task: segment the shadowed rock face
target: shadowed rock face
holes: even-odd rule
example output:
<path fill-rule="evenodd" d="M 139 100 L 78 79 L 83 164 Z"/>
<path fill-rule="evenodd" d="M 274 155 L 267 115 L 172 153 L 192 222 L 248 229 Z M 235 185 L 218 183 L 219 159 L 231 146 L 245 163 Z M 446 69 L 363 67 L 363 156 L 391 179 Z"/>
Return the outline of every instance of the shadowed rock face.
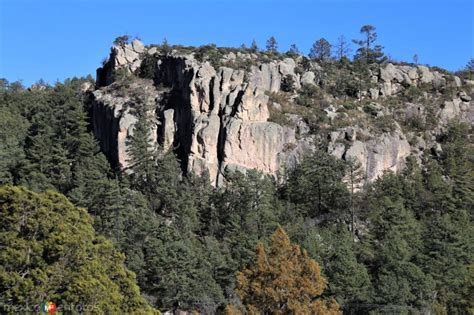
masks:
<path fill-rule="evenodd" d="M 287 147 L 298 147 L 294 130 L 268 121 L 269 113 L 267 105 L 268 97 L 265 93 L 266 88 L 278 90 L 281 78 L 280 68 L 282 64 L 272 63 L 253 70 L 250 82 L 244 82 L 244 71 L 223 67 L 216 71 L 208 62 L 200 63 L 190 56 L 164 56 L 158 60 L 154 79 L 156 85 L 167 88 L 167 97 L 159 97 L 161 91 L 150 89 L 151 80 L 138 80 L 135 84 L 150 88 L 144 89 L 143 96 L 146 101 L 157 100 L 155 104 L 157 121 L 156 140 L 166 149 L 174 148 L 183 163 L 183 169 L 187 172 L 191 171 L 198 174 L 208 173 L 212 184 L 224 183 L 223 175 L 224 170 L 253 168 L 277 175 L 280 171 L 282 161 L 291 160 Z M 126 169 L 128 165 L 126 138 L 133 130 L 133 125 L 136 120 L 130 113 L 122 108 L 126 98 L 115 95 L 111 86 L 106 86 L 94 91 L 93 114 L 94 130 L 100 141 L 103 151 L 119 166 Z M 123 67 L 124 58 L 116 51 L 126 53 L 129 49 L 127 44 L 125 49 L 113 49 L 110 61 Z M 104 78 L 97 82 L 106 82 L 111 75 L 104 70 L 98 70 Z M 130 61 L 136 63 L 134 54 Z"/>
<path fill-rule="evenodd" d="M 153 54 L 153 80 L 135 78 L 129 89 L 129 93 L 139 94 L 152 109 L 150 115 L 154 120 L 151 142 L 159 144 L 166 150 L 174 150 L 181 160 L 183 172 L 207 173 L 213 185 L 225 184 L 225 172 L 235 170 L 257 169 L 279 177 L 286 169 L 295 165 L 302 154 L 315 149 L 312 139 L 316 136 L 300 131 L 308 129 L 304 122 L 294 115 L 290 118 L 298 122 L 298 128 L 292 128 L 267 121 L 270 115 L 268 105 L 269 98 L 265 92 L 279 92 L 283 77 L 291 76 L 297 89 L 304 85 L 315 85 L 315 73 L 311 71 L 295 74 L 296 60 L 289 58 L 251 66 L 249 71 L 227 67 L 214 68 L 209 62 L 199 62 L 191 55 L 160 55 Z M 113 72 L 123 67 L 130 72 L 136 71 L 147 56 L 151 56 L 153 48 L 148 50 L 139 42 L 135 41 L 131 44 L 112 48 L 109 61 L 97 71 L 97 88 L 93 93 L 92 112 L 93 128 L 104 152 L 114 164 L 123 168 L 128 167 L 127 138 L 132 132 L 136 119 L 124 105 L 130 96 L 119 94 L 114 87 Z M 394 132 L 381 134 L 364 141 L 356 138 L 356 131 L 343 128 L 331 135 L 328 151 L 339 158 L 356 158 L 366 171 L 367 180 L 374 180 L 386 170 L 398 171 L 403 166 L 405 158 L 411 153 L 411 147 L 398 125 Z M 395 66 L 388 63 L 374 79 L 378 84 L 378 88 L 372 88 L 369 92 L 373 99 L 395 94 L 404 87 L 429 82 L 444 84 L 445 78 L 437 72 L 433 73 L 426 67 Z M 458 102 L 447 104 L 441 116 L 447 119 L 460 114 Z M 344 146 L 339 142 L 348 140 Z M 336 113 L 330 112 L 336 118 Z"/>

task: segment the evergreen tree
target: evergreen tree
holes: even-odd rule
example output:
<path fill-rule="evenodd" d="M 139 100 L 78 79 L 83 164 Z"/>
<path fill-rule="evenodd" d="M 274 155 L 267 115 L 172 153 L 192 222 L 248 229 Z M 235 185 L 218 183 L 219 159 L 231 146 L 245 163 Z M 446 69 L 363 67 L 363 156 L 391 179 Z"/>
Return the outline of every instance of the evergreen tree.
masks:
<path fill-rule="evenodd" d="M 22 169 L 26 161 L 25 160 L 25 154 L 23 148 L 27 130 L 28 123 L 20 114 L 9 109 L 5 103 L 1 99 L 2 95 L 0 92 L 0 184 L 18 184 L 22 176 L 23 178 Z"/>
<path fill-rule="evenodd" d="M 286 53 L 290 56 L 294 56 L 295 57 L 301 55 L 301 53 L 296 44 L 291 44 L 289 51 Z"/>
<path fill-rule="evenodd" d="M 150 110 L 144 100 L 138 96 L 136 94 L 131 101 L 126 105 L 130 107 L 131 112 L 137 119 L 137 120 L 133 127 L 133 132 L 129 137 L 127 141 L 130 167 L 132 184 L 134 188 L 138 189 L 150 200 L 152 199 L 154 175 L 156 167 L 157 149 L 152 143 Z"/>
<path fill-rule="evenodd" d="M 278 51 L 278 45 L 276 40 L 274 36 L 272 36 L 267 40 L 266 45 L 266 51 L 270 53 L 277 53 Z"/>
<path fill-rule="evenodd" d="M 353 242 L 353 236 L 347 231 L 345 227 L 341 226 L 338 228 L 306 228 L 302 243 L 302 247 L 308 250 L 309 255 L 316 260 L 321 263 L 324 274 L 329 281 L 327 293 L 325 294 L 335 298 L 340 305 L 344 306 L 344 310 L 357 310 L 359 305 L 370 301 L 372 288 L 370 278 L 367 270 L 365 266 L 357 261 L 356 254 L 356 243 Z"/>
<path fill-rule="evenodd" d="M 321 62 L 326 62 L 330 60 L 331 56 L 331 52 L 332 46 L 326 39 L 322 38 L 313 43 L 312 47 L 309 53 L 309 57 L 314 60 L 317 60 Z"/>
<path fill-rule="evenodd" d="M 229 175 L 229 182 L 226 188 L 218 193 L 214 201 L 216 207 L 220 210 L 219 215 L 221 227 L 216 236 L 227 240 L 230 244 L 233 258 L 242 263 L 247 262 L 251 259 L 252 253 L 257 241 L 268 237 L 278 224 L 278 219 L 281 212 L 281 206 L 276 196 L 276 188 L 269 178 L 254 170 L 249 170 L 245 176 L 237 172 Z"/>
<path fill-rule="evenodd" d="M 167 55 L 171 53 L 172 52 L 172 48 L 169 44 L 166 38 L 164 38 L 161 44 L 161 53 L 165 55 Z"/>
<path fill-rule="evenodd" d="M 376 294 L 374 299 L 377 304 L 382 305 L 382 311 L 406 313 L 413 309 L 422 309 L 429 306 L 433 301 L 433 283 L 430 275 L 425 273 L 420 266 L 422 258 L 420 254 L 423 248 L 422 238 L 423 226 L 416 220 L 412 211 L 404 206 L 403 191 L 404 182 L 398 175 L 388 174 L 376 182 L 371 195 L 366 199 L 367 205 L 371 212 L 369 218 L 371 225 L 369 229 L 370 233 L 362 239 L 364 243 L 370 242 L 371 255 L 366 256 L 366 262 L 374 278 L 374 290 Z"/>
<path fill-rule="evenodd" d="M 349 199 L 349 193 L 346 186 L 342 181 L 346 173 L 346 168 L 345 163 L 324 152 L 318 151 L 313 154 L 308 156 L 303 159 L 290 176 L 288 180 L 287 189 L 289 200 L 295 204 L 298 212 L 305 216 L 315 217 L 317 216 L 332 213 L 334 218 L 342 218 L 347 217 L 347 207 Z"/>
<path fill-rule="evenodd" d="M 443 142 L 443 155 L 439 162 L 429 158 L 425 163 L 426 167 L 423 175 L 426 189 L 425 198 L 426 204 L 422 219 L 426 226 L 424 256 L 424 269 L 434 278 L 436 286 L 436 297 L 439 308 L 450 314 L 462 314 L 467 312 L 472 306 L 471 294 L 469 282 L 472 277 L 469 269 L 473 259 L 473 250 L 474 231 L 472 227 L 472 198 L 473 186 L 472 175 L 473 169 L 472 158 L 472 147 L 468 144 L 464 135 L 466 131 L 465 126 L 456 124 L 450 126 Z"/>
<path fill-rule="evenodd" d="M 261 242 L 257 245 L 254 263 L 245 268 L 237 274 L 237 285 L 236 292 L 241 299 L 247 312 L 271 314 L 285 313 L 302 314 L 310 313 L 319 314 L 341 314 L 338 304 L 334 300 L 327 302 L 319 298 L 322 294 L 327 285 L 327 281 L 322 277 L 320 267 L 314 260 L 310 258 L 305 250 L 301 250 L 299 246 L 291 244 L 290 239 L 282 228 L 278 227 L 272 237 L 267 250 Z"/>
<path fill-rule="evenodd" d="M 255 40 L 256 39 L 253 39 L 250 47 L 250 51 L 254 53 L 257 53 L 259 50 L 257 43 Z"/>
<path fill-rule="evenodd" d="M 174 228 L 161 225 L 156 227 L 155 237 L 149 241 L 145 249 L 146 271 L 146 291 L 157 298 L 156 305 L 163 309 L 182 309 L 199 311 L 205 313 L 212 313 L 224 300 L 223 291 L 213 278 L 212 266 L 199 241 L 191 237 L 184 237 Z"/>
<path fill-rule="evenodd" d="M 375 45 L 377 38 L 376 28 L 371 25 L 365 25 L 360 28 L 360 33 L 364 35 L 365 38 L 361 40 L 353 40 L 354 43 L 361 47 L 357 50 L 354 58 L 357 60 L 364 60 L 366 64 L 380 63 L 386 60 L 382 51 L 383 47 L 379 45 Z"/>
<path fill-rule="evenodd" d="M 91 224 L 91 219 L 84 209 L 76 208 L 62 195 L 52 192 L 38 194 L 19 187 L 3 186 L 0 190 L 0 227 L 2 235 L 2 247 L 7 255 L 0 255 L 0 285 L 1 289 L 0 304 L 6 310 L 11 306 L 30 306 L 39 305 L 46 300 L 53 300 L 59 307 L 63 305 L 92 306 L 97 313 L 136 312 L 155 313 L 140 295 L 134 275 L 123 266 L 124 256 L 115 249 L 111 242 L 95 234 Z"/>

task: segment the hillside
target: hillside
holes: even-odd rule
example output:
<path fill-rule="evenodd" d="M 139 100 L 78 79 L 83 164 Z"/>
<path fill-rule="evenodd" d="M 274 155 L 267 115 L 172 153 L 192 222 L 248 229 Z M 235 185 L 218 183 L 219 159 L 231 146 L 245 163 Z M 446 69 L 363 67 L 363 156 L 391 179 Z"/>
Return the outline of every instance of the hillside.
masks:
<path fill-rule="evenodd" d="M 125 169 L 128 165 L 127 135 L 132 134 L 136 119 L 132 112 L 136 98 L 146 105 L 151 120 L 151 144 L 162 147 L 165 151 L 173 148 L 182 162 L 183 171 L 209 175 L 212 184 L 223 184 L 227 171 L 254 169 L 273 175 L 277 178 L 284 177 L 284 170 L 292 168 L 302 155 L 323 145 L 330 154 L 345 160 L 355 159 L 360 163 L 368 181 L 373 181 L 388 170 L 401 171 L 408 155 L 415 155 L 419 160 L 425 149 L 437 150 L 437 141 L 452 119 L 472 123 L 474 118 L 471 96 L 474 91 L 473 81 L 463 80 L 449 72 L 420 65 L 406 64 L 378 63 L 367 66 L 349 62 L 348 58 L 337 61 L 315 61 L 298 54 L 252 53 L 244 49 L 228 49 L 208 46 L 197 49 L 179 47 L 168 51 L 160 46 L 145 47 L 140 41 L 136 40 L 128 44 L 114 46 L 106 63 L 97 72 L 97 87 L 91 93 L 93 127 L 103 149 L 113 164 Z"/>
<path fill-rule="evenodd" d="M 40 82 L 26 89 L 20 82 L 0 81 L 0 235 L 0 311 L 7 313 L 36 311 L 41 304 L 51 300 L 61 311 L 73 307 L 105 314 L 112 312 L 141 313 L 266 314 L 468 314 L 473 312 L 474 195 L 474 85 L 472 68 L 453 73 L 440 68 L 389 60 L 378 45 L 367 49 L 363 43 L 352 59 L 344 53 L 332 55 L 323 42 L 306 57 L 294 47 L 286 53 L 278 52 L 270 39 L 266 50 L 252 48 L 187 47 L 165 43 L 145 46 L 141 41 L 118 36 L 95 78 L 73 78 L 51 85 Z"/>

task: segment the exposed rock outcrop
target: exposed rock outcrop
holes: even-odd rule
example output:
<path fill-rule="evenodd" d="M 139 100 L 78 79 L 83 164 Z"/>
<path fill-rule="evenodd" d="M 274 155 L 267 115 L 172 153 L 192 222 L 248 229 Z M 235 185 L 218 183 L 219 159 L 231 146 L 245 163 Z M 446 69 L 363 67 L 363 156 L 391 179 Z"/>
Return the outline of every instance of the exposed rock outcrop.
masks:
<path fill-rule="evenodd" d="M 315 149 L 310 128 L 300 116 L 287 114 L 294 127 L 280 125 L 269 121 L 270 114 L 268 93 L 280 91 L 283 77 L 292 76 L 295 89 L 317 84 L 316 73 L 324 70 L 316 64 L 309 71 L 296 71 L 297 63 L 293 58 L 258 62 L 255 54 L 230 53 L 222 57 L 226 64 L 235 62 L 239 59 L 254 62 L 247 70 L 225 66 L 216 67 L 207 61 L 199 61 L 191 54 L 173 53 L 160 56 L 156 48 L 147 48 L 138 40 L 129 44 L 113 47 L 108 62 L 97 71 L 97 88 L 93 93 L 93 126 L 102 148 L 112 162 L 123 168 L 128 167 L 127 138 L 132 132 L 136 119 L 125 104 L 130 101 L 130 94 L 138 94 L 153 110 L 149 113 L 154 122 L 152 143 L 160 144 L 165 150 L 175 150 L 181 160 L 184 172 L 208 173 L 213 185 L 224 184 L 226 171 L 256 169 L 278 176 L 284 173 L 286 168 L 293 166 L 304 153 Z M 339 158 L 356 158 L 365 170 L 368 180 L 374 180 L 386 170 L 398 171 L 403 167 L 405 158 L 411 153 L 411 147 L 398 124 L 395 132 L 386 132 L 364 139 L 358 139 L 357 135 L 367 133 L 357 127 L 341 128 L 331 134 L 328 151 Z M 398 66 L 388 63 L 372 78 L 377 87 L 371 87 L 367 94 L 373 99 L 391 96 L 410 86 L 431 83 L 435 85 L 444 85 L 448 80 L 457 81 L 426 67 Z M 153 69 L 152 77 L 147 79 L 133 79 L 129 89 L 138 92 L 121 95 L 114 85 L 114 73 L 118 71 L 135 72 L 139 70 L 144 60 L 151 57 Z M 461 115 L 469 116 L 471 112 L 469 95 L 463 94 L 451 102 L 446 102 L 439 114 L 442 120 L 446 121 Z M 405 112 L 406 118 L 424 115 L 423 109 L 416 104 L 408 104 Z M 324 110 L 332 121 L 341 116 L 332 105 Z M 281 110 L 281 105 L 274 103 L 273 110 Z M 386 112 L 380 108 L 380 117 Z"/>
<path fill-rule="evenodd" d="M 365 171 L 365 177 L 367 181 L 372 181 L 379 177 L 386 171 L 392 171 L 396 172 L 400 170 L 404 167 L 406 157 L 410 155 L 411 151 L 411 147 L 406 138 L 401 131 L 399 127 L 392 133 L 385 133 L 369 140 L 362 141 L 357 139 L 357 128 L 350 127 L 345 130 L 332 133 L 329 146 L 329 152 L 335 156 L 347 160 L 354 159 L 359 163 L 361 168 Z M 344 145 L 343 140 L 350 141 L 348 144 Z"/>

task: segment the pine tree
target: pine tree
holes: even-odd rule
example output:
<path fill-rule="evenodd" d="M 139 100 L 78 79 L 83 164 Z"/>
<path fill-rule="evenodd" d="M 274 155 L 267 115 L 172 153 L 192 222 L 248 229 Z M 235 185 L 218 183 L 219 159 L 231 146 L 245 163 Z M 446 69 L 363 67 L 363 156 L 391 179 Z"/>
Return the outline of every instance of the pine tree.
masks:
<path fill-rule="evenodd" d="M 358 48 L 354 58 L 358 60 L 364 60 L 365 64 L 380 63 L 386 60 L 382 51 L 383 47 L 379 45 L 375 45 L 377 38 L 376 28 L 371 25 L 365 25 L 360 28 L 360 33 L 366 37 L 361 40 L 353 40 L 354 43 L 360 46 L 359 50 Z"/>
<path fill-rule="evenodd" d="M 145 249 L 146 273 L 146 281 L 145 285 L 147 293 L 157 297 L 156 303 L 160 308 L 169 309 L 182 309 L 207 313 L 213 313 L 219 304 L 224 301 L 223 291 L 212 276 L 212 266 L 199 241 L 195 237 L 184 236 L 172 227 L 168 227 L 163 224 L 155 228 L 155 236 L 148 243 Z"/>
<path fill-rule="evenodd" d="M 0 92 L 0 174 L 0 184 L 15 184 L 19 183 L 20 179 L 24 174 L 22 174 L 22 169 L 25 163 L 25 153 L 23 149 L 24 141 L 26 135 L 28 123 L 18 112 L 15 112 L 6 106 L 1 99 L 3 95 Z"/>
<path fill-rule="evenodd" d="M 266 51 L 270 53 L 277 53 L 278 51 L 278 45 L 276 40 L 274 36 L 272 36 L 267 40 L 266 45 Z"/>
<path fill-rule="evenodd" d="M 472 162 L 469 157 L 471 148 L 463 138 L 460 125 L 451 126 L 443 147 L 443 155 L 439 162 L 429 158 L 425 163 L 426 167 L 423 175 L 426 189 L 426 209 L 422 218 L 426 226 L 424 250 L 424 269 L 434 278 L 436 286 L 436 297 L 438 306 L 450 314 L 464 314 L 472 307 L 471 294 L 469 287 L 470 269 L 473 258 L 474 231 L 472 225 L 472 180 L 468 174 L 473 172 Z"/>
<path fill-rule="evenodd" d="M 340 305 L 343 305 L 345 310 L 357 310 L 359 304 L 363 304 L 370 301 L 372 287 L 368 271 L 364 265 L 358 262 L 356 257 L 357 243 L 353 242 L 353 237 L 345 226 L 340 225 L 338 228 L 305 228 L 304 238 L 301 243 L 303 248 L 307 249 L 312 258 L 321 263 L 325 276 L 329 282 L 327 291 L 327 295 L 335 298 Z"/>
<path fill-rule="evenodd" d="M 215 236 L 221 238 L 226 239 L 230 245 L 233 258 L 241 262 L 247 262 L 251 259 L 254 248 L 258 241 L 268 237 L 278 224 L 279 216 L 281 212 L 281 206 L 276 197 L 276 188 L 270 179 L 259 172 L 251 170 L 245 175 L 236 172 L 228 176 L 229 180 L 227 187 L 221 191 L 217 193 L 216 199 L 214 199 L 215 205 L 219 210 L 219 215 L 221 228 Z"/>
<path fill-rule="evenodd" d="M 257 53 L 259 50 L 257 43 L 255 40 L 256 39 L 253 39 L 250 47 L 250 51 L 254 53 Z"/>
<path fill-rule="evenodd" d="M 346 167 L 344 163 L 325 152 L 318 151 L 313 154 L 306 156 L 290 175 L 287 186 L 288 199 L 295 204 L 298 212 L 306 216 L 314 217 L 322 214 L 326 214 L 330 213 L 336 215 L 333 217 L 347 217 L 347 208 L 350 196 L 346 186 L 342 181 L 346 173 Z"/>
<path fill-rule="evenodd" d="M 320 298 L 328 282 L 322 277 L 320 267 L 314 260 L 310 258 L 305 250 L 301 250 L 299 246 L 291 244 L 288 236 L 282 228 L 278 227 L 272 237 L 267 250 L 261 242 L 256 246 L 255 262 L 237 274 L 237 284 L 236 291 L 248 313 L 283 314 L 287 313 L 298 314 L 341 314 L 339 307 L 334 300 L 327 302 Z"/>
<path fill-rule="evenodd" d="M 301 53 L 296 44 L 291 44 L 290 48 L 287 53 L 289 56 L 293 56 L 295 57 L 301 55 Z"/>
<path fill-rule="evenodd" d="M 308 56 L 312 59 L 317 60 L 321 62 L 326 62 L 330 60 L 331 56 L 331 52 L 332 46 L 326 39 L 322 38 L 314 42 Z"/>
<path fill-rule="evenodd" d="M 150 110 L 145 102 L 140 97 L 135 95 L 131 101 L 126 105 L 131 108 L 131 112 L 137 119 L 137 120 L 133 128 L 133 134 L 130 135 L 127 141 L 128 147 L 129 161 L 132 181 L 132 185 L 146 195 L 150 201 L 152 198 L 152 187 L 154 178 L 153 177 L 156 167 L 157 149 L 151 142 L 151 123 Z"/>
<path fill-rule="evenodd" d="M 423 247 L 422 239 L 423 227 L 415 218 L 413 212 L 404 206 L 403 190 L 405 183 L 401 177 L 393 174 L 386 174 L 383 178 L 377 181 L 371 189 L 370 195 L 366 197 L 366 204 L 370 212 L 369 219 L 372 224 L 368 227 L 370 232 L 362 239 L 363 243 L 370 243 L 370 254 L 366 256 L 366 262 L 374 278 L 375 303 L 383 305 L 382 311 L 407 312 L 412 308 L 421 309 L 430 305 L 433 301 L 433 282 L 431 276 L 421 268 L 421 254 Z"/>

